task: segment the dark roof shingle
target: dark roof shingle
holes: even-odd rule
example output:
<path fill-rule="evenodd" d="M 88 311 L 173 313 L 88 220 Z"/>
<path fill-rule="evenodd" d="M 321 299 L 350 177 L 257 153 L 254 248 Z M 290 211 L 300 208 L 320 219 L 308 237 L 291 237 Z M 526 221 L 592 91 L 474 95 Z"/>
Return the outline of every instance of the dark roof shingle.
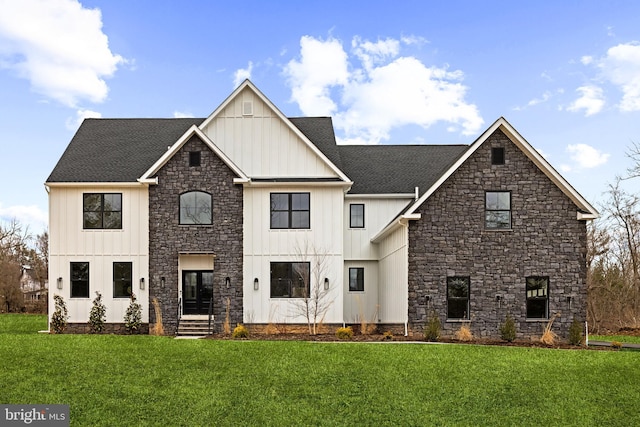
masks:
<path fill-rule="evenodd" d="M 204 118 L 187 118 L 183 119 L 86 119 L 76 133 L 46 182 L 134 182 L 145 172 L 193 125 L 198 125 L 203 122 Z M 420 188 L 421 195 L 467 150 L 467 145 L 337 145 L 331 118 L 327 117 L 298 118 L 289 119 L 322 153 L 354 182 L 350 194 L 413 193 L 416 186 Z"/>

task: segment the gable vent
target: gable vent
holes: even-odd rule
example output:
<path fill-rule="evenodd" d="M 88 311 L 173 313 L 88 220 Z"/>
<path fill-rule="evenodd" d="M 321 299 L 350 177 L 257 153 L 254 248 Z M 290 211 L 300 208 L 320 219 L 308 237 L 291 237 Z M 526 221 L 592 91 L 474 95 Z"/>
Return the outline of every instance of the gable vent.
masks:
<path fill-rule="evenodd" d="M 253 115 L 253 105 L 252 101 L 244 101 L 242 105 L 242 112 L 243 116 L 249 116 Z"/>

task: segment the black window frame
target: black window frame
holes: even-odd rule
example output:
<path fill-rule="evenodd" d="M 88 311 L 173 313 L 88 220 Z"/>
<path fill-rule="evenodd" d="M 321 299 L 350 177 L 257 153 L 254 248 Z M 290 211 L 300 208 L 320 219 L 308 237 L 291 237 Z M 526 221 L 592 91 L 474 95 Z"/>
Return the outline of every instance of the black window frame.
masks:
<path fill-rule="evenodd" d="M 491 150 L 491 164 L 494 165 L 504 165 L 505 163 L 505 152 L 504 147 L 492 147 Z"/>
<path fill-rule="evenodd" d="M 89 298 L 90 292 L 90 267 L 89 262 L 79 262 L 75 261 L 70 263 L 70 299 L 81 298 Z M 80 271 L 73 268 L 75 267 L 79 267 L 84 266 L 86 267 L 85 271 Z"/>
<path fill-rule="evenodd" d="M 213 198 L 212 194 L 205 191 L 199 190 L 189 190 L 179 195 L 179 207 L 178 211 L 179 221 L 179 225 L 200 226 L 208 226 L 213 224 Z M 208 211 L 209 215 L 209 222 L 195 222 L 195 220 L 192 222 L 186 222 L 185 219 L 190 217 L 186 212 L 183 219 L 183 213 L 187 207 L 185 205 L 183 208 L 183 200 L 186 201 L 185 197 L 192 194 L 196 196 L 200 194 L 208 197 L 209 201 Z"/>
<path fill-rule="evenodd" d="M 123 202 L 122 193 L 83 193 L 83 229 L 88 230 L 111 229 L 122 229 L 122 213 L 123 209 L 122 202 Z M 110 209 L 105 209 L 105 196 L 115 196 L 119 197 L 119 209 Z M 100 196 L 99 207 L 88 204 L 88 199 L 96 196 Z M 112 226 L 111 223 L 112 217 L 117 219 Z M 111 207 L 108 203 L 107 208 Z M 110 219 L 110 221 L 105 221 L 106 219 Z M 96 225 L 92 225 L 95 221 Z"/>
<path fill-rule="evenodd" d="M 533 320 L 549 320 L 549 304 L 550 284 L 550 280 L 549 276 L 527 276 L 525 280 L 526 313 L 526 319 Z M 543 295 L 540 295 L 540 286 L 533 282 L 544 281 L 546 286 L 545 287 Z M 533 290 L 536 291 L 534 296 Z"/>
<path fill-rule="evenodd" d="M 133 263 L 128 261 L 117 261 L 113 263 L 112 272 L 113 298 L 130 298 L 133 291 Z M 125 277 L 122 271 L 117 271 L 117 267 L 121 268 L 125 266 L 125 273 L 128 273 L 128 277 Z"/>
<path fill-rule="evenodd" d="M 362 203 L 353 203 L 349 205 L 350 207 L 350 228 L 365 228 L 365 205 Z M 361 207 L 361 214 L 357 213 L 358 212 L 354 213 L 354 208 L 358 208 L 356 207 Z M 358 220 L 362 220 L 360 224 Z"/>
<path fill-rule="evenodd" d="M 491 191 L 485 191 L 485 220 L 484 218 L 485 229 L 490 230 L 510 230 L 512 227 L 512 197 L 511 191 L 497 190 L 493 190 Z M 489 194 L 508 194 L 508 208 L 506 208 L 499 206 L 494 207 L 489 205 Z M 500 221 L 497 219 L 499 214 L 508 213 L 508 221 Z M 500 204 L 499 195 L 496 204 Z M 503 227 L 499 225 L 503 223 Z"/>
<path fill-rule="evenodd" d="M 364 292 L 364 267 L 350 267 L 348 271 L 349 271 L 349 292 Z M 356 273 L 355 277 L 352 276 L 352 270 Z"/>
<path fill-rule="evenodd" d="M 188 155 L 189 155 L 189 167 L 200 167 L 201 165 L 201 151 L 190 151 Z"/>
<path fill-rule="evenodd" d="M 447 299 L 447 320 L 470 320 L 470 276 L 448 276 L 446 282 L 447 287 L 446 291 Z M 456 288 L 453 287 L 454 282 L 463 281 L 465 285 L 466 292 L 466 296 L 452 295 L 456 289 L 460 289 L 460 287 Z M 458 314 L 463 303 L 464 305 L 462 314 Z"/>
<path fill-rule="evenodd" d="M 283 262 L 279 261 L 270 263 L 270 298 L 284 298 L 289 299 L 308 298 L 310 294 L 310 262 L 301 262 L 297 261 L 291 262 L 287 261 Z M 279 274 L 283 272 L 287 274 L 284 277 Z"/>
<path fill-rule="evenodd" d="M 310 192 L 275 192 L 270 194 L 270 229 L 310 229 Z M 306 196 L 306 209 L 295 209 L 294 206 L 296 205 L 295 196 Z M 287 196 L 286 206 L 282 208 L 277 201 L 274 201 L 275 197 L 282 198 L 282 196 Z M 280 224 L 281 219 L 286 219 L 286 224 Z M 302 224 L 299 226 L 297 225 L 300 219 Z M 306 222 L 304 214 L 306 211 Z"/>

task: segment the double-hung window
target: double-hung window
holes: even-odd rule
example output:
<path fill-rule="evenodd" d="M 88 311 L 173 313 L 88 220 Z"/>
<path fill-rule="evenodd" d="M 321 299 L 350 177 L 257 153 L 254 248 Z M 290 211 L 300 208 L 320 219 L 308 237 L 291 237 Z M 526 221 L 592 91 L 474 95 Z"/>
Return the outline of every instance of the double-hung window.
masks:
<path fill-rule="evenodd" d="M 309 297 L 310 293 L 310 262 L 273 262 L 269 265 L 271 269 L 270 298 L 302 298 Z"/>
<path fill-rule="evenodd" d="M 511 229 L 511 193 L 508 191 L 487 191 L 485 194 L 485 229 Z"/>
<path fill-rule="evenodd" d="M 365 224 L 364 211 L 364 204 L 350 204 L 350 228 L 364 228 Z"/>
<path fill-rule="evenodd" d="M 83 193 L 83 229 L 122 229 L 122 193 Z"/>
<path fill-rule="evenodd" d="M 89 298 L 89 262 L 70 262 L 70 277 L 71 289 L 70 298 Z"/>
<path fill-rule="evenodd" d="M 132 262 L 113 262 L 113 294 L 114 298 L 130 298 L 132 291 Z"/>
<path fill-rule="evenodd" d="M 447 319 L 469 319 L 469 305 L 470 283 L 470 278 L 463 276 L 455 276 L 451 277 L 447 277 Z"/>
<path fill-rule="evenodd" d="M 364 291 L 364 268 L 360 267 L 353 268 L 349 268 L 349 291 L 353 292 L 356 291 Z"/>
<path fill-rule="evenodd" d="M 549 286 L 549 277 L 545 276 L 532 276 L 526 278 L 526 317 L 529 319 L 548 319 Z"/>
<path fill-rule="evenodd" d="M 270 225 L 271 229 L 310 229 L 310 193 L 270 193 Z"/>

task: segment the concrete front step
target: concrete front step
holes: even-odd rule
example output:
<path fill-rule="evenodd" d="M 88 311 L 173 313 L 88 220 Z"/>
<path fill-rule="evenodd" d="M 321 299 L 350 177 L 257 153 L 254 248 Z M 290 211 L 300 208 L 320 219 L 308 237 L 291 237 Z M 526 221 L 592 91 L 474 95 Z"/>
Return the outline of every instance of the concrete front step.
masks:
<path fill-rule="evenodd" d="M 209 325 L 208 320 L 181 320 L 178 327 L 177 336 L 205 336 L 209 334 Z M 213 323 L 212 328 L 213 330 Z"/>

